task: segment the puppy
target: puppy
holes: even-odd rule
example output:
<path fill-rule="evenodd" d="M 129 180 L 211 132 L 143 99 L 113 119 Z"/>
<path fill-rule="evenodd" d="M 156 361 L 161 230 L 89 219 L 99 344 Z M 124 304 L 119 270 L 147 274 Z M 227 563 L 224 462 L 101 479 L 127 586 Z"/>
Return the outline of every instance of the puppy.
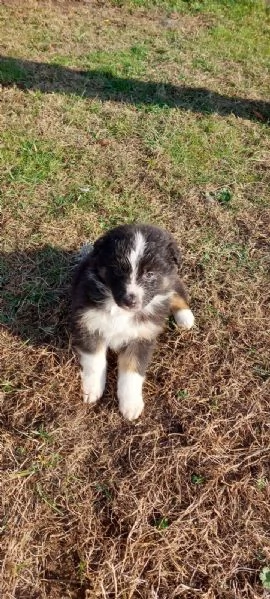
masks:
<path fill-rule="evenodd" d="M 133 420 L 139 417 L 144 407 L 142 388 L 147 366 L 151 358 L 157 336 L 162 330 L 166 318 L 171 312 L 180 328 L 190 329 L 194 322 L 194 317 L 187 304 L 187 295 L 184 287 L 178 276 L 178 268 L 180 264 L 180 253 L 175 241 L 168 232 L 153 226 L 145 225 L 123 225 L 115 228 L 105 234 L 95 242 L 92 250 L 87 253 L 78 264 L 74 277 L 72 295 L 73 333 L 74 345 L 80 359 L 83 397 L 86 403 L 93 404 L 99 400 L 104 392 L 106 376 L 106 352 L 108 347 L 118 352 L 118 379 L 117 392 L 120 411 L 127 420 Z"/>

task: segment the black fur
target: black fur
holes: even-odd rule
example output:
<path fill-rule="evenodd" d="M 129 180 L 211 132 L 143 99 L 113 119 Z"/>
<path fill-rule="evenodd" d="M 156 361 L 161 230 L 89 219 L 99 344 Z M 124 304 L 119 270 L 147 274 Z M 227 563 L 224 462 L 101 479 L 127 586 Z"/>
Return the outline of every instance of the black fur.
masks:
<path fill-rule="evenodd" d="M 122 225 L 111 230 L 97 240 L 94 244 L 93 249 L 82 261 L 76 270 L 73 285 L 73 311 L 89 307 L 101 307 L 111 294 L 118 305 L 122 307 L 125 294 L 125 286 L 130 275 L 131 267 L 127 259 L 130 253 L 136 233 L 140 231 L 144 236 L 146 243 L 146 249 L 139 264 L 138 275 L 138 283 L 143 285 L 145 292 L 144 304 L 148 304 L 156 294 L 160 292 L 162 280 L 165 276 L 170 279 L 168 288 L 177 284 L 177 271 L 181 262 L 181 255 L 176 243 L 169 233 L 159 228 L 148 225 Z M 155 279 L 147 279 L 145 275 L 150 272 L 155 273 Z"/>

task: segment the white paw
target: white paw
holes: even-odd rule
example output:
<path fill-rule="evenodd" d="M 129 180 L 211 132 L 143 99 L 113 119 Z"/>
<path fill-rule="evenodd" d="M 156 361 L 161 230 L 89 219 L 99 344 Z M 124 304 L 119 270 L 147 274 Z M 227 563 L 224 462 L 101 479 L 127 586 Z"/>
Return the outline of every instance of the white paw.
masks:
<path fill-rule="evenodd" d="M 103 347 L 99 352 L 91 354 L 80 351 L 81 374 L 83 397 L 85 403 L 93 404 L 99 400 L 104 391 L 106 379 L 106 353 Z"/>
<path fill-rule="evenodd" d="M 105 385 L 105 376 L 103 377 L 97 375 L 85 376 L 82 375 L 82 381 L 83 399 L 84 403 L 92 404 L 98 401 L 101 397 L 104 391 Z"/>
<path fill-rule="evenodd" d="M 118 391 L 119 407 L 120 411 L 125 418 L 131 421 L 137 419 L 143 411 L 144 405 L 142 394 L 142 386 L 144 378 L 136 372 L 119 372 L 118 385 Z"/>
<path fill-rule="evenodd" d="M 194 316 L 191 310 L 187 308 L 179 310 L 178 311 L 174 313 L 174 317 L 177 324 L 182 328 L 187 329 L 191 329 L 194 324 Z"/>
<path fill-rule="evenodd" d="M 126 399 L 123 401 L 119 400 L 119 407 L 120 411 L 124 417 L 125 418 L 130 421 L 132 421 L 136 419 L 140 416 L 142 412 L 144 407 L 144 403 L 142 397 L 143 396 L 139 396 L 135 399 L 134 398 L 130 399 Z"/>

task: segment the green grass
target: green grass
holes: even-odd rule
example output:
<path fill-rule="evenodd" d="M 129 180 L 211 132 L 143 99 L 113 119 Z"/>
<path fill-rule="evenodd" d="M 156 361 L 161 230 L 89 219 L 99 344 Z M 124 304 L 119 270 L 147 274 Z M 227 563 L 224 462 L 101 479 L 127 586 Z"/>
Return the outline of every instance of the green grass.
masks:
<path fill-rule="evenodd" d="M 0 63 L 0 80 L 2 84 L 9 83 L 15 83 L 18 81 L 22 81 L 27 79 L 26 70 L 20 64 L 16 64 L 12 58 Z"/>
<path fill-rule="evenodd" d="M 155 7 L 169 11 L 178 11 L 181 13 L 191 12 L 195 14 L 208 12 L 216 12 L 218 13 L 227 11 L 233 14 L 234 18 L 240 17 L 241 19 L 244 14 L 249 14 L 253 12 L 255 3 L 251 0 L 242 0 L 239 2 L 236 0 L 113 0 L 113 4 L 117 6 L 125 6 L 142 7 L 148 9 Z"/>
<path fill-rule="evenodd" d="M 87 183 L 82 187 L 75 189 L 66 195 L 55 195 L 50 200 L 47 209 L 47 214 L 58 219 L 75 211 L 87 214 L 91 213 L 96 215 L 101 229 L 106 229 L 124 222 L 133 222 L 139 219 L 143 216 L 144 221 L 151 219 L 151 206 L 148 210 L 143 198 L 139 194 L 131 196 L 128 192 L 124 193 L 120 206 L 118 195 L 114 194 L 110 184 L 104 185 L 104 181 L 95 180 L 95 182 Z"/>
<path fill-rule="evenodd" d="M 139 74 L 141 76 L 146 70 L 149 50 L 147 44 L 137 44 L 125 50 L 113 51 L 104 51 L 100 50 L 85 54 L 76 59 L 76 66 L 88 70 L 107 73 L 113 76 L 135 76 Z M 74 66 L 74 58 L 69 56 L 56 55 L 53 60 L 53 64 L 64 66 Z"/>
<path fill-rule="evenodd" d="M 20 184 L 24 184 L 34 186 L 48 180 L 52 179 L 58 171 L 61 166 L 61 150 L 55 147 L 52 139 L 50 143 L 41 139 L 30 139 L 13 132 L 7 133 L 2 136 L 2 147 L 0 157 L 2 168 L 6 171 L 6 175 L 3 180 L 5 183 Z"/>

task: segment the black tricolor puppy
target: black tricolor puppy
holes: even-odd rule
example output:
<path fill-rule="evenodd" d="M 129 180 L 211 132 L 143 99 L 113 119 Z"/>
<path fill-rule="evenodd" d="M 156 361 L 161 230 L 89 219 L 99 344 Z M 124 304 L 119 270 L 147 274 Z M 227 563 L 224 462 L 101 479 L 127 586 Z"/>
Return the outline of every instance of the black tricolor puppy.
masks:
<path fill-rule="evenodd" d="M 186 291 L 178 276 L 178 268 L 180 264 L 180 253 L 176 243 L 169 233 L 154 226 L 142 225 L 122 225 L 108 232 L 96 241 L 92 250 L 83 257 L 76 269 L 73 285 L 73 326 L 74 346 L 79 354 L 84 402 L 95 403 L 103 394 L 106 376 L 106 352 L 108 347 L 118 352 L 118 386 L 117 390 L 120 410 L 129 421 L 138 418 L 144 407 L 142 387 L 147 366 L 152 354 L 156 338 L 163 328 L 166 317 L 172 312 L 179 326 L 188 329 L 194 324 L 194 317 L 187 304 Z"/>

